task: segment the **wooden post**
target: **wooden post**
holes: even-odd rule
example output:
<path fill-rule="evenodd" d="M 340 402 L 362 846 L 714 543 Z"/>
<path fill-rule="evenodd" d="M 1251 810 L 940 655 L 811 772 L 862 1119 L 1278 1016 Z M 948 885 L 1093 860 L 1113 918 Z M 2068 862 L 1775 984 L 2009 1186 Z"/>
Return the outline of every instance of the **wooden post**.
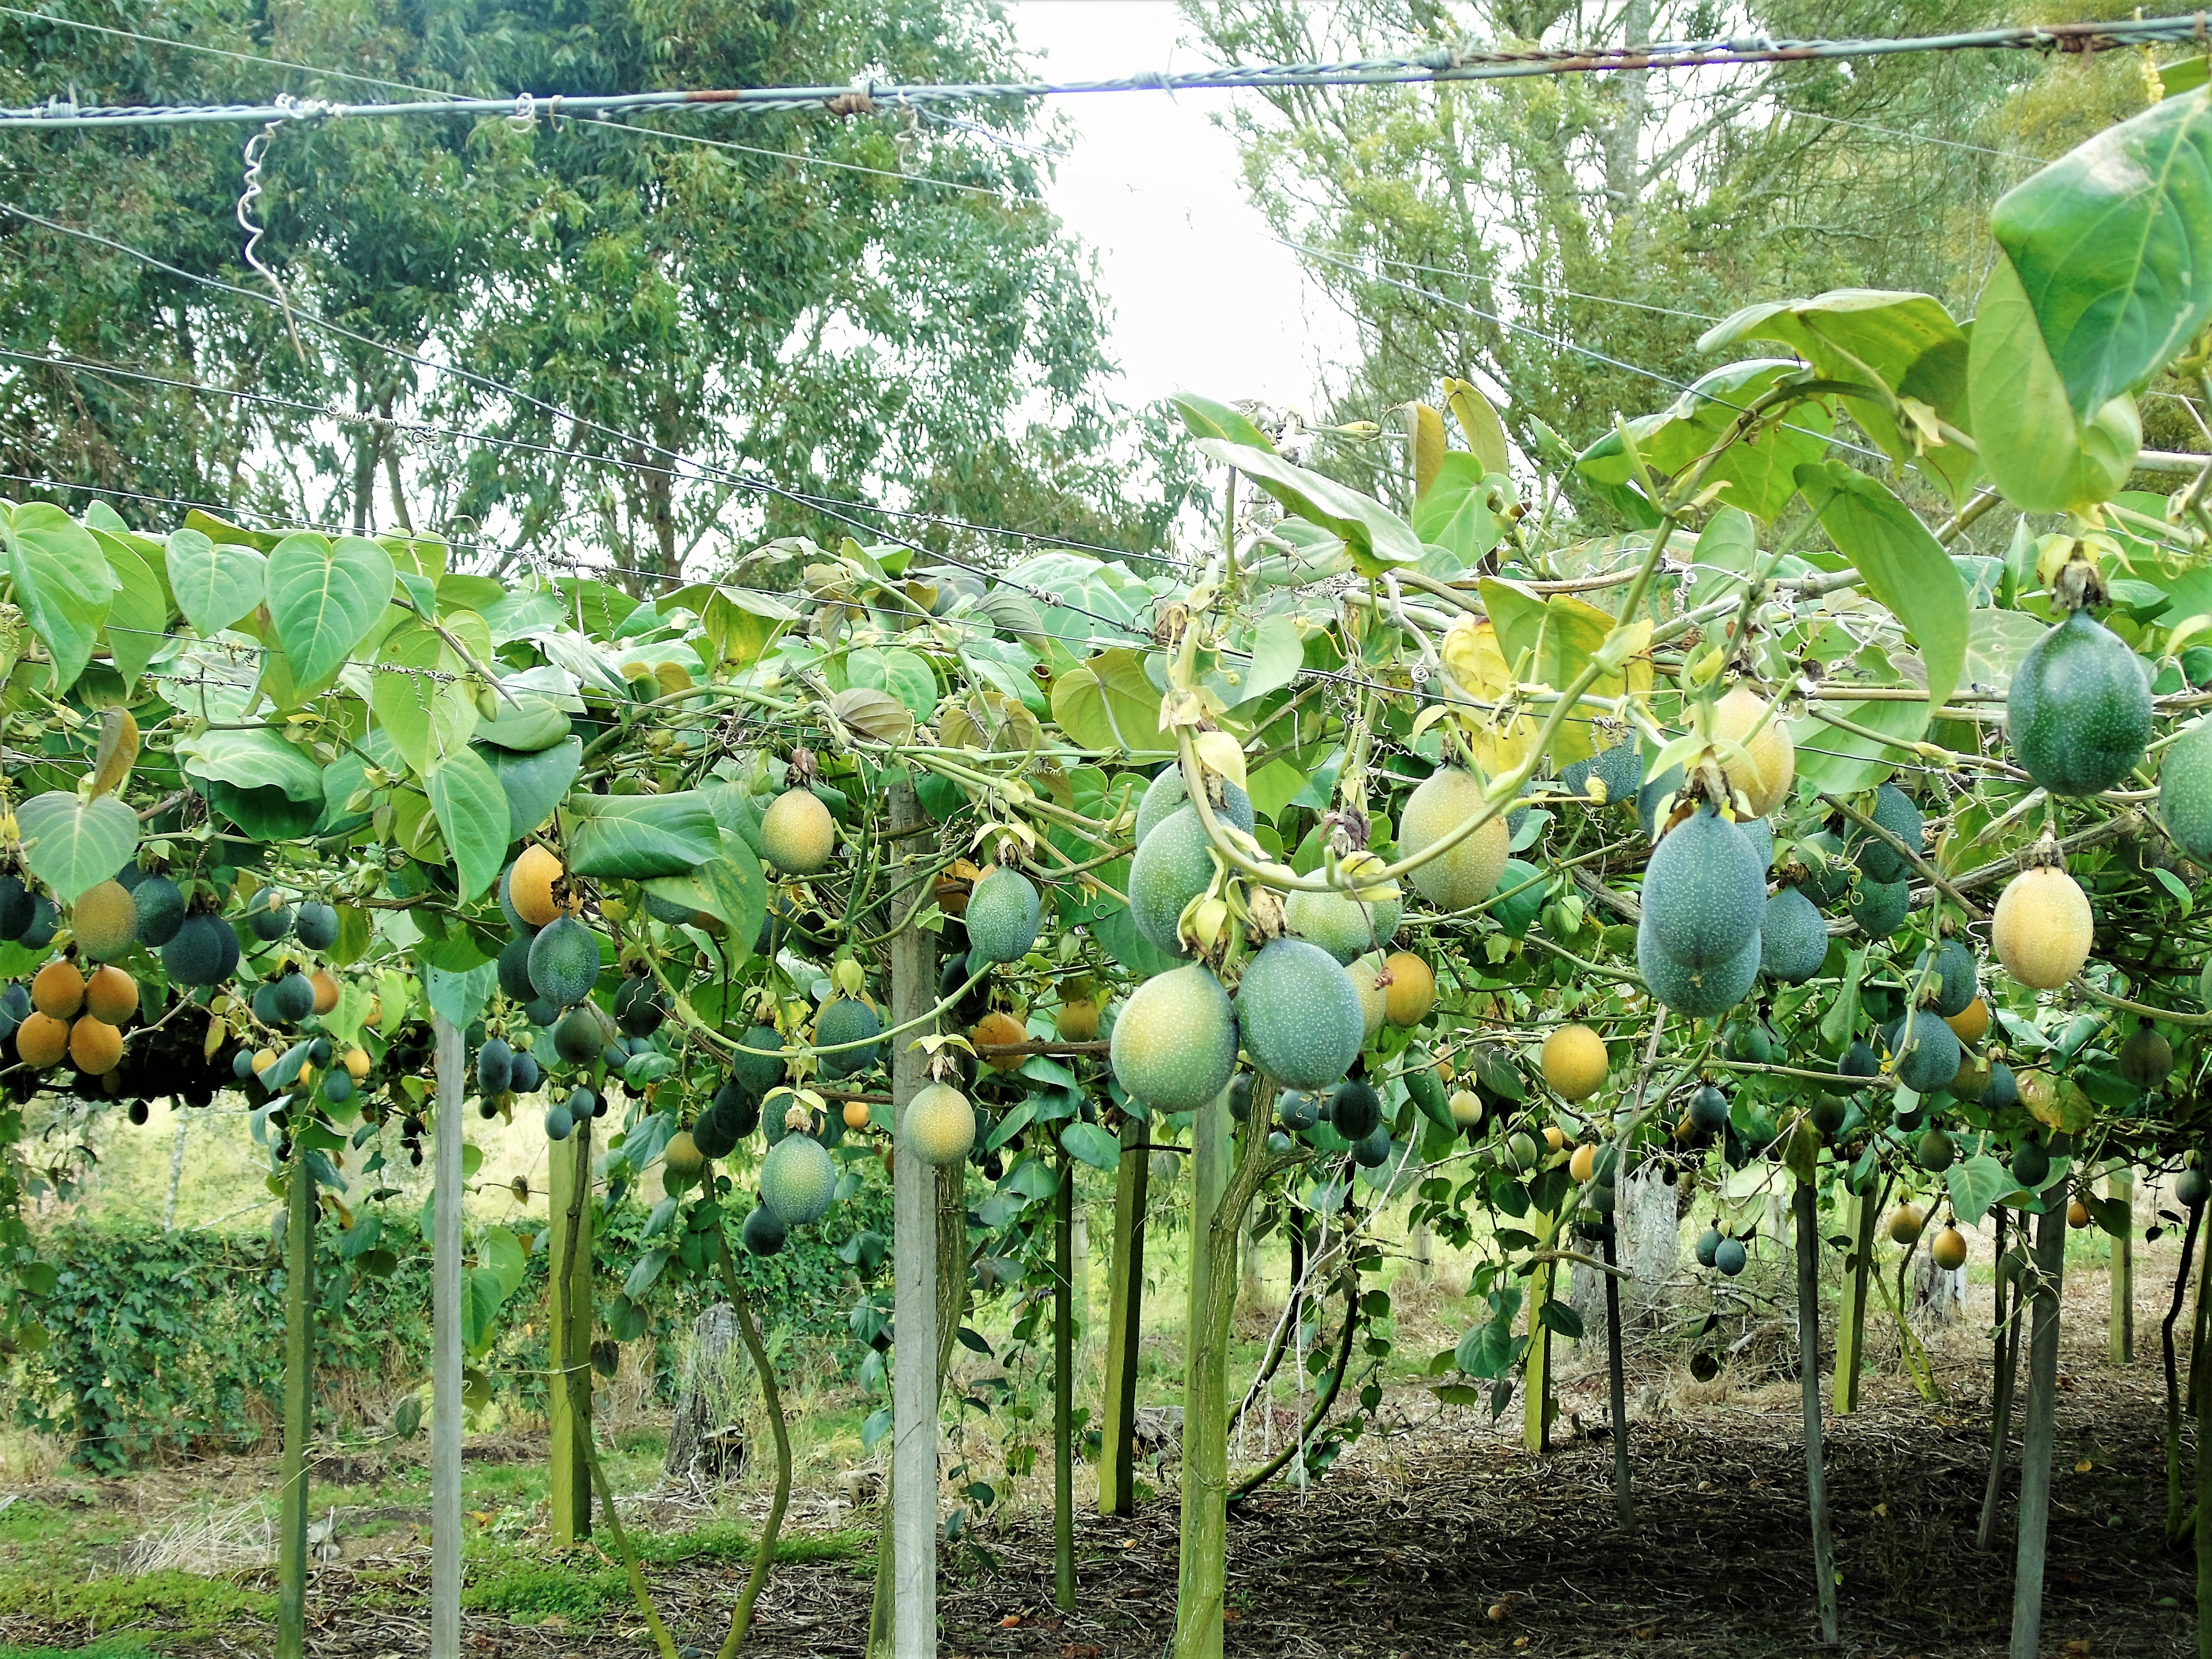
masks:
<path fill-rule="evenodd" d="M 1986 1551 L 1994 1547 L 2005 1476 L 2023 1328 L 2019 1280 L 2011 1278 L 2010 1310 L 2008 1313 L 2008 1275 L 2006 1266 L 2007 1212 L 2001 1206 L 1995 1210 L 1996 1263 L 1994 1276 L 1993 1398 L 1990 1461 L 1983 1506 L 1978 1527 L 1977 1547 Z"/>
<path fill-rule="evenodd" d="M 1099 1468 L 1100 1513 L 1126 1517 L 1133 1512 L 1134 1449 L 1133 1430 L 1143 1307 L 1144 1223 L 1148 1197 L 1147 1122 L 1128 1116 L 1122 1122 L 1109 1272 L 1107 1344 L 1101 1419 L 1103 1436 Z"/>
<path fill-rule="evenodd" d="M 289 1114 L 288 1130 L 294 1137 L 287 1187 L 285 1241 L 287 1280 L 283 1446 L 282 1450 L 278 1577 L 278 1621 L 275 1651 L 278 1659 L 301 1659 L 304 1652 L 307 1510 L 306 1449 L 312 1432 L 313 1340 L 313 1225 L 317 1211 L 314 1178 L 297 1136 L 306 1120 L 305 1108 L 295 1101 Z"/>
<path fill-rule="evenodd" d="M 1062 1611 L 1073 1611 L 1076 1603 L 1073 1527 L 1073 1226 L 1074 1175 L 1071 1159 L 1063 1150 L 1058 1161 L 1059 1188 L 1054 1198 L 1054 1510 L 1055 1605 Z"/>
<path fill-rule="evenodd" d="M 1819 1237 L 1816 1194 L 1812 1182 L 1800 1178 L 1796 1185 L 1793 1200 L 1796 1215 L 1800 1362 L 1806 1452 L 1807 1485 L 1818 1604 L 1824 1643 L 1832 1647 L 1838 1641 L 1838 1612 L 1832 1533 L 1826 1502 L 1820 1389 L 1817 1368 L 1819 1351 Z"/>
<path fill-rule="evenodd" d="M 2042 1194 L 2047 1211 L 2038 1221 L 2033 1254 L 2033 1322 L 2029 1340 L 2029 1372 L 2018 1509 L 2018 1546 L 2010 1646 L 2011 1659 L 2038 1659 L 2055 1424 L 2055 1402 L 2066 1226 L 2066 1193 L 2056 1186 Z"/>
<path fill-rule="evenodd" d="M 1214 1280 L 1235 1273 L 1234 1235 L 1218 1238 L 1214 1224 L 1229 1180 L 1229 1117 L 1225 1091 L 1194 1114 L 1191 1163 L 1193 1194 L 1186 1329 L 1187 1347 L 1177 1620 L 1171 1659 L 1222 1659 L 1225 1571 L 1226 1421 L 1228 1412 L 1225 1342 L 1215 1338 L 1212 1303 Z"/>
<path fill-rule="evenodd" d="M 590 1473 L 574 1419 L 579 1414 L 588 1426 L 592 1411 L 592 1383 L 589 1354 L 593 1313 L 591 1267 L 592 1224 L 588 1169 L 578 1169 L 580 1139 L 573 1136 L 549 1146 L 550 1260 L 554 1265 L 548 1290 L 550 1362 L 554 1375 L 551 1395 L 549 1503 L 549 1532 L 555 1544 L 572 1544 L 591 1535 L 592 1499 Z M 585 1182 L 572 1258 L 567 1238 L 571 1200 L 580 1179 Z M 574 1268 L 564 1274 L 558 1264 L 574 1259 Z"/>
<path fill-rule="evenodd" d="M 2108 1176 L 2107 1189 L 2110 1199 L 2126 1207 L 2130 1217 L 2127 1231 L 2113 1241 L 2110 1280 L 2109 1358 L 2114 1365 L 2131 1364 L 2134 1354 L 2133 1218 L 2134 1174 L 2129 1168 L 2113 1169 Z"/>
<path fill-rule="evenodd" d="M 1523 1449 L 1534 1455 L 1547 1451 L 1550 1421 L 1549 1329 L 1541 1321 L 1541 1310 L 1551 1298 L 1555 1264 L 1546 1261 L 1531 1273 L 1528 1295 L 1528 1338 L 1524 1378 Z M 1531 1214 L 1528 1229 L 1540 1237 L 1549 1231 L 1550 1218 Z"/>
<path fill-rule="evenodd" d="M 2197 1571 L 2197 1627 L 2198 1659 L 2212 1659 L 2212 1620 L 2203 1610 L 2212 1607 L 2212 1525 L 2206 1522 L 2212 1515 L 2212 1388 L 2199 1387 L 2195 1389 L 2194 1408 L 2197 1449 L 2194 1486 L 2197 1508 L 2194 1541 Z M 2198 1291 L 2200 1310 L 2212 1298 L 2212 1241 L 2207 1242 Z M 2197 1367 L 2192 1364 L 2191 1380 L 2195 1383 Z"/>
<path fill-rule="evenodd" d="M 436 1097 L 434 1158 L 433 1401 L 431 1428 L 432 1601 L 432 1659 L 460 1659 L 460 1601 L 462 1573 L 461 1449 L 463 1416 L 462 1253 L 463 1249 L 465 1042 L 463 1032 L 440 1015 L 434 1018 Z"/>
<path fill-rule="evenodd" d="M 1623 1530 L 1633 1529 L 1634 1522 L 1625 1386 L 1625 1364 L 1618 1277 L 1613 1273 L 1603 1274 L 1607 1339 L 1609 1403 L 1612 1424 L 1616 1510 Z M 1618 1266 L 1617 1229 L 1608 1217 L 1602 1237 L 1602 1260 L 1608 1267 Z"/>
<path fill-rule="evenodd" d="M 891 1518 L 893 1555 L 891 1632 L 896 1659 L 931 1659 L 936 1651 L 935 1579 L 938 1497 L 939 1401 L 937 1308 L 938 1184 L 934 1168 L 917 1157 L 894 1154 L 894 1438 Z M 891 939 L 891 1024 L 898 1026 L 920 1017 L 934 1003 L 933 940 L 912 921 L 928 893 L 924 887 Z M 895 1040 L 891 1064 L 895 1133 L 902 1141 L 905 1106 L 927 1081 L 924 1054 L 909 1036 Z M 900 774 L 889 787 L 890 827 L 894 835 L 921 822 L 922 814 L 910 780 Z"/>
<path fill-rule="evenodd" d="M 1839 1312 L 1832 1399 L 1832 1410 L 1840 1416 L 1855 1411 L 1858 1403 L 1867 1303 L 1879 1203 L 1871 1193 L 1851 1194 L 1847 1222 L 1853 1240 L 1851 1267 L 1846 1276 L 1844 1304 Z"/>

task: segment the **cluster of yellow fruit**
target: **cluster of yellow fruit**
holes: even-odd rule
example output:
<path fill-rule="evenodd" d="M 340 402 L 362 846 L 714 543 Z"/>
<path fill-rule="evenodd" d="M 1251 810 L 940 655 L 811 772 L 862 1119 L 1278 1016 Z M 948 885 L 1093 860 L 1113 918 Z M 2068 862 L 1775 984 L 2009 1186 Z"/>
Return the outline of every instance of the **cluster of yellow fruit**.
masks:
<path fill-rule="evenodd" d="M 139 987 L 130 975 L 109 964 L 98 967 L 88 981 L 74 960 L 61 957 L 44 965 L 31 981 L 32 1011 L 16 1029 L 15 1042 L 19 1059 L 36 1070 L 49 1069 L 66 1059 L 80 1072 L 94 1076 L 106 1076 L 121 1062 L 124 1045 L 121 1028 L 136 1013 L 139 1002 Z"/>

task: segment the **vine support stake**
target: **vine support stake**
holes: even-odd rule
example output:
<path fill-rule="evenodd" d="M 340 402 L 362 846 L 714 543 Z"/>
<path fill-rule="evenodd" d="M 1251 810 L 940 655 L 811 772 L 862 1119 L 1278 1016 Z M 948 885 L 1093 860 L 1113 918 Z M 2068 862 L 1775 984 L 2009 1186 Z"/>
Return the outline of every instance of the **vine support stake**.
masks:
<path fill-rule="evenodd" d="M 1176 1626 L 1171 1659 L 1222 1659 L 1224 1608 L 1226 1525 L 1226 1332 L 1215 1326 L 1213 1283 L 1218 1276 L 1235 1274 L 1235 1262 L 1225 1259 L 1218 1216 L 1231 1177 L 1227 1090 L 1196 1110 L 1192 1127 L 1192 1182 L 1182 1504 Z"/>
<path fill-rule="evenodd" d="M 1879 1203 L 1875 1194 L 1853 1192 L 1850 1199 L 1850 1224 L 1853 1244 L 1850 1269 L 1845 1280 L 1844 1304 L 1839 1313 L 1831 1409 L 1839 1416 L 1857 1409 L 1868 1292 Z"/>
<path fill-rule="evenodd" d="M 1102 1514 L 1125 1517 L 1133 1513 L 1134 1450 L 1133 1439 L 1143 1297 L 1144 1224 L 1148 1198 L 1147 1121 L 1130 1115 L 1123 1119 L 1120 1135 L 1121 1149 L 1117 1171 L 1102 1419 L 1104 1438 L 1099 1464 L 1099 1507 Z"/>
<path fill-rule="evenodd" d="M 304 1653 L 307 1510 L 306 1449 L 312 1430 L 312 1371 L 313 1358 L 313 1220 L 316 1211 L 314 1176 L 307 1164 L 307 1151 L 295 1135 L 288 1178 L 285 1238 L 287 1279 L 283 1445 L 282 1452 L 276 1659 L 301 1659 Z"/>
<path fill-rule="evenodd" d="M 1609 1408 L 1611 1412 L 1616 1510 L 1623 1530 L 1633 1529 L 1634 1522 L 1625 1382 L 1625 1366 L 1618 1276 L 1610 1273 L 1604 1274 L 1608 1366 Z M 1612 1218 L 1607 1219 L 1601 1243 L 1602 1258 L 1607 1267 L 1617 1267 L 1617 1228 Z"/>
<path fill-rule="evenodd" d="M 1797 1265 L 1798 1328 L 1808 1495 L 1818 1605 L 1823 1642 L 1832 1647 L 1838 1641 L 1838 1611 L 1832 1540 L 1826 1498 L 1819 1355 L 1819 1234 L 1816 1194 L 1813 1182 L 1800 1177 L 1793 1193 Z"/>
<path fill-rule="evenodd" d="M 1523 1449 L 1533 1455 L 1547 1451 L 1551 1411 L 1551 1382 L 1549 1373 L 1549 1331 L 1541 1318 L 1544 1307 L 1551 1299 L 1557 1263 L 1549 1260 L 1540 1262 L 1531 1274 L 1528 1296 L 1528 1334 L 1524 1385 Z M 1533 1217 L 1532 1229 L 1540 1237 L 1548 1236 L 1552 1224 L 1550 1217 Z"/>
<path fill-rule="evenodd" d="M 577 1207 L 576 1237 L 572 1253 L 568 1245 L 571 1200 L 580 1179 L 588 1183 L 589 1172 L 578 1170 L 578 1141 L 572 1136 L 549 1146 L 550 1261 L 556 1264 L 574 1261 L 573 1270 L 551 1273 L 549 1281 L 550 1363 L 554 1373 L 551 1399 L 548 1532 L 555 1544 L 572 1544 L 591 1535 L 592 1494 L 589 1469 L 571 1418 L 580 1413 L 588 1424 L 592 1411 L 592 1385 L 588 1362 L 592 1309 L 590 1278 L 592 1213 L 588 1201 Z"/>
<path fill-rule="evenodd" d="M 2109 1358 L 2114 1366 L 2131 1364 L 2134 1357 L 2133 1200 L 2135 1184 L 2133 1170 L 2124 1167 L 2113 1169 L 2108 1178 L 2107 1189 L 2110 1200 L 2125 1207 L 2130 1218 L 2126 1231 L 2113 1241 L 2110 1282 Z"/>
<path fill-rule="evenodd" d="M 2003 1488 L 2016 1388 L 2021 1333 L 2020 1285 L 2014 1278 L 2009 1314 L 2007 1306 L 2007 1274 L 2004 1265 L 2007 1212 L 2002 1206 L 1995 1208 L 1996 1267 L 1993 1291 L 1996 1334 L 1993 1342 L 1994 1389 L 1989 1469 L 1976 1546 L 1984 1551 L 1994 1547 Z"/>
<path fill-rule="evenodd" d="M 2212 1387 L 2205 1387 L 2201 1374 L 2204 1350 L 2201 1342 L 2192 1354 L 2191 1370 L 2197 1442 L 2194 1489 L 2197 1506 L 2194 1542 L 2199 1608 L 2212 1606 L 2212 1526 L 2206 1518 L 2212 1516 Z M 2198 1303 L 2201 1310 L 2212 1294 L 2212 1242 L 2206 1243 L 2198 1287 Z M 2197 1620 L 2197 1650 L 2199 1659 L 2212 1659 L 2212 1619 L 2200 1615 Z"/>
<path fill-rule="evenodd" d="M 2055 1426 L 2055 1404 L 2066 1223 L 2064 1190 L 2053 1188 L 2042 1195 L 2047 1208 L 2038 1222 L 2033 1251 L 2033 1321 L 2029 1341 L 2029 1375 L 2017 1515 L 2018 1547 L 2009 1652 L 2012 1659 L 2038 1659 Z M 2205 1478 L 2200 1466 L 2200 1490 Z"/>
<path fill-rule="evenodd" d="M 1063 1611 L 1073 1611 L 1076 1604 L 1073 1503 L 1073 1231 L 1074 1173 L 1072 1160 L 1063 1150 L 1058 1161 L 1059 1187 L 1054 1197 L 1054 1507 L 1055 1606 Z"/>
<path fill-rule="evenodd" d="M 891 1070 L 895 1132 L 893 1246 L 896 1337 L 893 1373 L 894 1444 L 890 1521 L 893 1548 L 891 1636 L 896 1659 L 931 1659 L 936 1650 L 935 1578 L 938 1491 L 937 1178 L 933 1166 L 904 1150 L 903 1118 L 907 1104 L 927 1081 L 924 1054 L 908 1041 L 895 1046 Z M 925 898 L 918 896 L 890 943 L 892 1024 L 901 1025 L 922 1015 L 934 1004 L 931 938 L 914 923 Z M 922 820 L 912 781 L 901 775 L 889 784 L 890 823 L 893 836 Z"/>
<path fill-rule="evenodd" d="M 441 1014 L 434 1016 L 436 1105 L 434 1156 L 433 1280 L 433 1403 L 431 1425 L 432 1527 L 432 1659 L 459 1659 L 460 1652 L 461 1532 L 461 1450 L 463 1413 L 462 1243 L 465 1041 L 461 1031 Z"/>

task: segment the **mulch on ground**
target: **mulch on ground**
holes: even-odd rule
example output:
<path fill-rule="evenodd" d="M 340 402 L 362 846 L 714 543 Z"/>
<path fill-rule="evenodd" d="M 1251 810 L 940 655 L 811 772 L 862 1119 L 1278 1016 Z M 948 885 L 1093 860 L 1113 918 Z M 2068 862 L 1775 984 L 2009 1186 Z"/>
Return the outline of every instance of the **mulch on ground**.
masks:
<path fill-rule="evenodd" d="M 1665 1411 L 1631 1428 L 1636 1526 L 1626 1532 L 1615 1516 L 1611 1442 L 1599 1411 L 1571 1400 L 1596 1430 L 1531 1458 L 1480 1409 L 1437 1408 L 1413 1395 L 1401 1431 L 1367 1442 L 1307 1492 L 1276 1487 L 1234 1510 L 1230 1528 L 1228 1652 L 1290 1659 L 1403 1659 L 1460 1653 L 1752 1659 L 1819 1651 L 1795 1387 L 1778 1385 L 1711 1407 Z M 1969 1659 L 2007 1651 L 2013 1581 L 2009 1500 L 1996 1550 L 1973 1547 L 1987 1465 L 1985 1370 L 1959 1358 L 1943 1378 L 1953 1404 L 1930 1407 L 1896 1380 L 1873 1381 L 1861 1412 L 1827 1422 L 1829 1486 L 1839 1571 L 1843 1653 Z M 2164 1549 L 2163 1401 L 2154 1352 L 2118 1371 L 2085 1344 L 2063 1359 L 2042 1652 L 2100 1659 L 2193 1652 L 2193 1559 Z M 957 1550 L 945 1555 L 939 1602 L 945 1655 L 1152 1659 L 1173 1632 L 1178 1514 L 1171 1491 L 1125 1520 L 1078 1515 L 1079 1610 L 1053 1609 L 1050 1515 L 1030 1510 L 995 1525 L 981 1537 L 999 1565 L 988 1573 Z M 427 1651 L 427 1549 L 322 1569 L 314 1583 L 310 1651 L 319 1659 L 380 1659 Z M 859 1654 L 864 1643 L 873 1572 L 869 1561 L 781 1565 L 761 1600 L 748 1652 L 785 1659 Z M 489 1659 L 606 1659 L 644 1651 L 642 1622 L 627 1607 L 588 1626 L 522 1626 L 470 1615 L 467 1644 Z M 743 1564 L 717 1562 L 656 1574 L 657 1602 L 683 1647 L 709 1655 L 720 1647 Z M 270 1632 L 254 1626 L 193 1644 L 200 1656 L 266 1654 Z M 0 1613 L 0 1636 L 70 1640 L 82 1632 L 35 1632 Z"/>

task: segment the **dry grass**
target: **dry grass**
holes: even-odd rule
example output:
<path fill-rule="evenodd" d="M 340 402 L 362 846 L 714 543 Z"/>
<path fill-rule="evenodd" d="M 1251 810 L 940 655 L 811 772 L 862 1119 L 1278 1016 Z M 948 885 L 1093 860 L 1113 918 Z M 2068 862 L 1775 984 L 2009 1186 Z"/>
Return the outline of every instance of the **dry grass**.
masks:
<path fill-rule="evenodd" d="M 135 1574 L 178 1570 L 211 1577 L 269 1565 L 276 1557 L 271 1504 L 264 1498 L 234 1504 L 204 1506 L 192 1512 L 179 1513 L 158 1528 L 141 1534 L 124 1552 L 123 1571 Z"/>

